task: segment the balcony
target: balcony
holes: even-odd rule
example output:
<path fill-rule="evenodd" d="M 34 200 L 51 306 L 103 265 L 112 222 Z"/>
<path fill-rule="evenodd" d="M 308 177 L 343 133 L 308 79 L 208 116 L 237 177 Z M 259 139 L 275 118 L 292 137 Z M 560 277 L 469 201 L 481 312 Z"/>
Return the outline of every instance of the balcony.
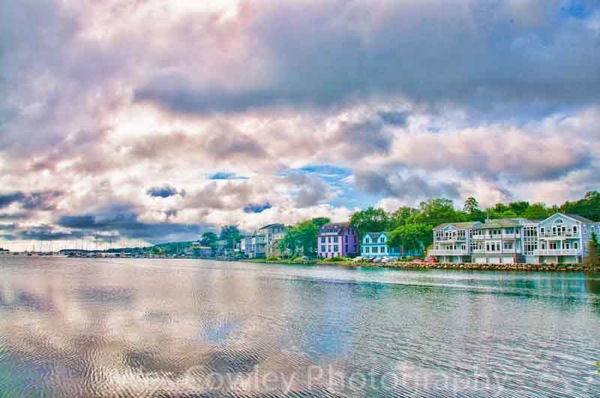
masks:
<path fill-rule="evenodd" d="M 488 235 L 490 234 L 482 235 L 473 235 L 472 239 L 475 240 L 482 240 L 503 239 L 513 239 L 520 238 L 520 234 L 518 233 L 513 233 L 509 234 L 498 234 Z"/>
<path fill-rule="evenodd" d="M 446 241 L 444 242 L 451 241 L 466 241 L 466 237 L 464 236 L 444 236 L 440 237 L 435 237 L 435 240 L 438 241 Z"/>
<path fill-rule="evenodd" d="M 433 249 L 429 251 L 429 255 L 434 256 L 462 256 L 469 255 L 469 254 L 468 250 L 456 249 L 457 250 L 439 249 Z"/>
<path fill-rule="evenodd" d="M 548 238 L 562 239 L 567 238 L 579 238 L 579 234 L 567 231 L 568 232 L 560 232 L 554 233 L 550 231 L 549 231 L 539 235 L 541 236 L 539 237 Z"/>
<path fill-rule="evenodd" d="M 537 249 L 539 250 L 534 250 L 534 255 L 539 256 L 547 255 L 552 256 L 558 256 L 562 255 L 569 256 L 575 256 L 579 254 L 579 250 L 577 249 Z"/>
<path fill-rule="evenodd" d="M 487 251 L 484 249 L 474 249 L 473 248 L 472 253 L 477 254 L 514 254 L 518 253 L 516 249 L 512 248 L 514 249 L 505 249 L 501 251 Z"/>

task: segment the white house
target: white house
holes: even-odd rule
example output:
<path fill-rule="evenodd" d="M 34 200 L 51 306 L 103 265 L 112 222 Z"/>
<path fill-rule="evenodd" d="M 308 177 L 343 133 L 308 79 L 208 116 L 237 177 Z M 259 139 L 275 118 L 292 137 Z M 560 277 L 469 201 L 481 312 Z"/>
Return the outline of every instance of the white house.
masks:
<path fill-rule="evenodd" d="M 524 262 L 523 249 L 522 226 L 529 222 L 525 219 L 513 218 L 515 219 L 499 219 L 487 221 L 474 227 L 471 242 L 472 260 L 474 263 L 491 264 L 498 264 L 502 263 L 509 264 L 520 263 Z"/>
<path fill-rule="evenodd" d="M 471 262 L 471 239 L 474 227 L 482 224 L 479 222 L 460 222 L 458 223 L 448 223 L 442 224 L 434 228 L 433 233 L 433 249 L 429 250 L 429 255 L 437 258 L 440 262 L 451 263 L 464 263 Z"/>
<path fill-rule="evenodd" d="M 577 215 L 557 213 L 540 222 L 516 218 L 510 219 L 489 220 L 484 223 L 447 223 L 434 228 L 434 248 L 428 252 L 442 262 L 472 262 L 484 264 L 509 264 L 521 262 L 537 264 L 546 263 L 580 263 L 586 255 L 592 232 L 600 233 L 600 224 Z"/>
<path fill-rule="evenodd" d="M 287 228 L 282 224 L 270 224 L 258 229 L 252 236 L 244 238 L 242 241 L 241 249 L 245 256 L 249 258 L 261 258 L 267 256 L 275 255 L 279 253 L 278 248 L 278 244 L 285 234 Z"/>

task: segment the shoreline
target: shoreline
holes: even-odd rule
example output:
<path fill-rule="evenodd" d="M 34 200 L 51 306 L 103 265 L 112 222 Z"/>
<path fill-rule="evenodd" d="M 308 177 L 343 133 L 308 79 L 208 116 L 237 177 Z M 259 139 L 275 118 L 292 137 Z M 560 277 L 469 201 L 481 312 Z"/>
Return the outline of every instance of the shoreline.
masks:
<path fill-rule="evenodd" d="M 275 260 L 259 259 L 243 259 L 239 262 L 245 262 L 261 264 L 302 265 L 322 265 L 339 266 L 351 268 L 377 268 L 407 270 L 445 270 L 468 271 L 491 271 L 514 272 L 557 272 L 564 273 L 579 272 L 596 273 L 600 272 L 600 268 L 592 268 L 588 267 L 584 264 L 504 264 L 446 263 L 422 263 L 402 262 L 380 263 L 365 263 L 350 261 L 326 261 L 322 260 L 312 261 Z"/>

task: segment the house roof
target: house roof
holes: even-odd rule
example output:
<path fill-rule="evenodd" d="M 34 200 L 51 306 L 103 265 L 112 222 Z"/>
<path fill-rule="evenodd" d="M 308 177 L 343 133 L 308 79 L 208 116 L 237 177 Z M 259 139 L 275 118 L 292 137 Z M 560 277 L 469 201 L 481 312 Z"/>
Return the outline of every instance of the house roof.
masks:
<path fill-rule="evenodd" d="M 273 227 L 284 227 L 284 224 L 278 223 L 272 223 L 274 224 L 269 224 L 264 226 L 260 228 L 258 229 L 260 230 L 267 229 Z"/>
<path fill-rule="evenodd" d="M 467 222 L 447 223 L 441 224 L 434 228 L 434 230 L 444 229 L 445 228 L 449 226 L 453 226 L 457 228 L 458 229 L 464 229 L 471 228 L 480 223 L 479 221 L 469 221 L 471 222 Z"/>
<path fill-rule="evenodd" d="M 340 227 L 342 228 L 351 226 L 350 225 L 350 222 L 340 222 L 338 223 L 331 223 L 323 225 L 322 228 L 326 228 L 337 227 L 335 226 Z"/>
<path fill-rule="evenodd" d="M 569 213 L 564 215 L 575 220 L 582 222 L 582 223 L 595 224 L 595 222 L 582 216 L 574 214 Z M 563 213 L 559 213 L 557 214 L 561 214 Z"/>
<path fill-rule="evenodd" d="M 387 237 L 387 233 L 385 232 L 368 232 L 364 234 L 363 238 L 364 240 L 364 237 L 369 236 L 372 240 L 376 240 L 378 238 L 383 234 L 385 234 Z"/>
<path fill-rule="evenodd" d="M 335 228 L 339 228 L 339 234 L 341 234 L 345 232 L 352 225 L 348 222 L 343 222 L 341 223 L 331 223 L 324 225 L 320 228 L 319 233 L 323 233 L 323 230 L 328 229 Z"/>
<path fill-rule="evenodd" d="M 493 219 L 495 220 L 490 220 L 485 222 L 485 223 L 475 226 L 474 229 L 486 229 L 497 228 L 516 227 L 520 225 L 522 225 L 515 219 Z"/>

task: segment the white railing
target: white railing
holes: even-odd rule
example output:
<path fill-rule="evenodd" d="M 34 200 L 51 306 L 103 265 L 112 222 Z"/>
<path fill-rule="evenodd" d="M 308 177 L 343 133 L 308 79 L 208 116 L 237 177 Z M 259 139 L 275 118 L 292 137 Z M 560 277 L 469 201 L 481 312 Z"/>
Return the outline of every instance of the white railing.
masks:
<path fill-rule="evenodd" d="M 537 249 L 539 250 L 534 250 L 534 255 L 538 256 L 543 255 L 577 255 L 579 254 L 579 250 L 575 249 Z"/>
<path fill-rule="evenodd" d="M 513 234 L 500 234 L 488 235 L 490 234 L 484 235 L 473 235 L 472 239 L 475 240 L 480 240 L 501 239 L 512 239 L 519 238 L 521 234 L 515 233 L 511 233 Z"/>
<path fill-rule="evenodd" d="M 435 237 L 435 240 L 438 241 L 466 241 L 466 237 L 464 236 L 447 236 L 449 237 L 444 236 L 442 237 Z"/>
<path fill-rule="evenodd" d="M 429 251 L 429 255 L 436 256 L 440 256 L 449 255 L 454 256 L 452 255 L 460 256 L 467 255 L 469 254 L 468 250 L 457 250 L 437 249 L 433 249 Z"/>
<path fill-rule="evenodd" d="M 509 254 L 513 254 L 517 253 L 517 250 L 515 249 L 505 249 L 501 251 L 487 251 L 484 249 L 474 249 L 471 251 L 475 254 L 502 254 L 506 253 Z"/>
<path fill-rule="evenodd" d="M 540 234 L 541 237 L 554 238 L 578 238 L 579 234 L 578 233 L 568 232 L 559 232 L 555 233 L 551 232 L 546 232 L 542 234 Z"/>

